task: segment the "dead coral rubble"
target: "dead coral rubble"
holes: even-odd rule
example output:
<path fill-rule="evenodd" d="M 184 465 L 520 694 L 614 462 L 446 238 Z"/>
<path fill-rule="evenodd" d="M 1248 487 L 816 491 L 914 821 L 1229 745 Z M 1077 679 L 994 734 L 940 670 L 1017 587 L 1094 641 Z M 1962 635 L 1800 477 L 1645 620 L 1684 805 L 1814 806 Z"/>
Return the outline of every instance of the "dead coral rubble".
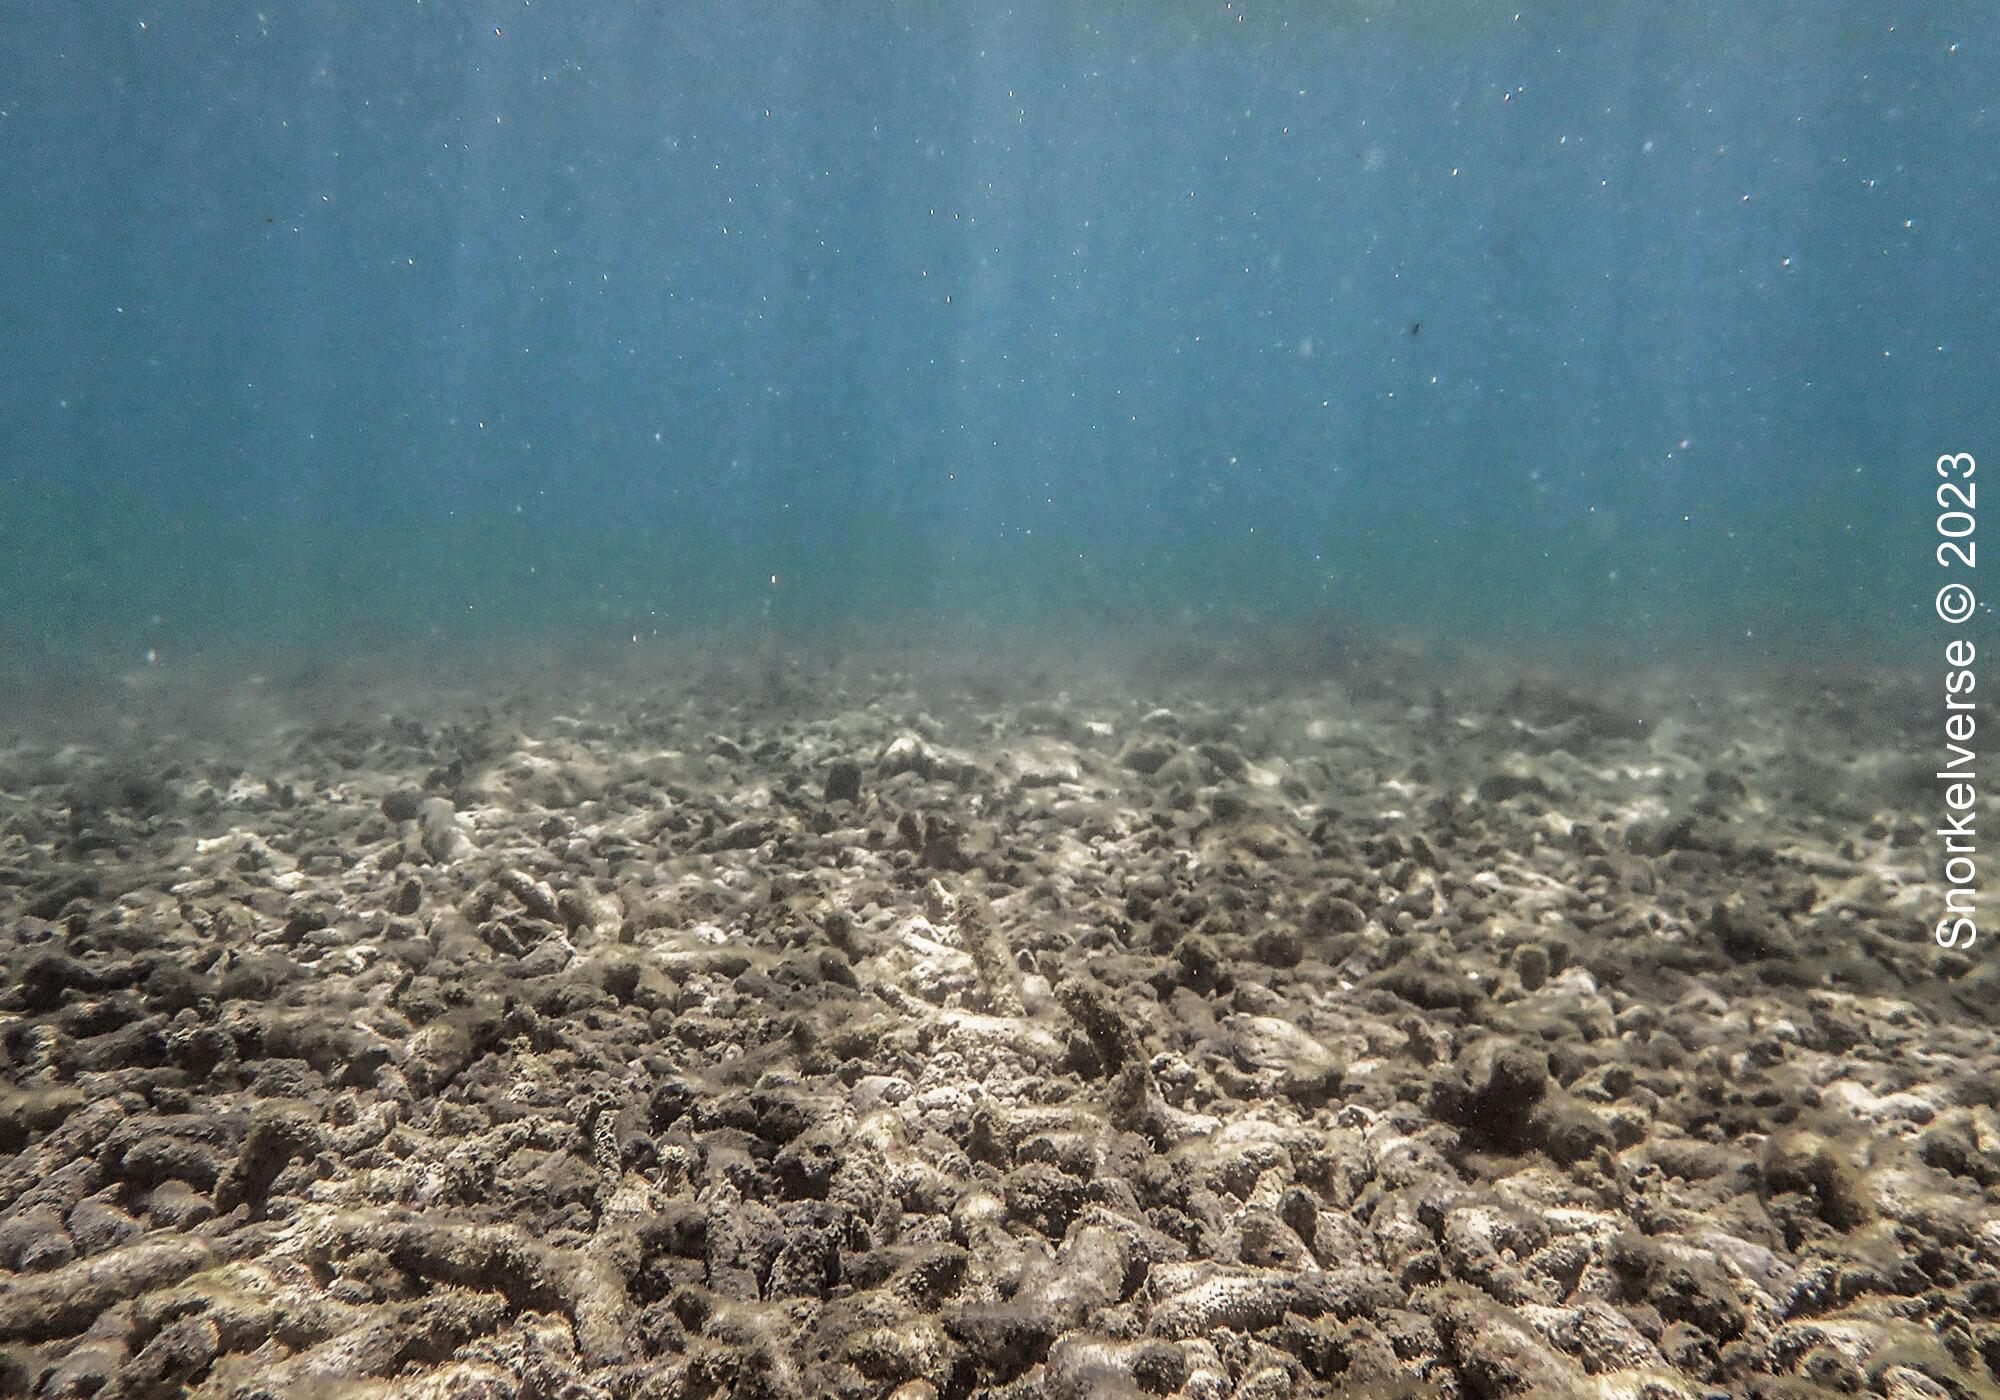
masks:
<path fill-rule="evenodd" d="M 1380 672 L 1269 684 L 1255 701 L 1197 676 L 1158 685 L 832 672 L 781 687 L 713 674 L 668 689 L 599 683 L 548 702 L 388 701 L 336 718 L 121 747 L 20 736 L 0 746 L 0 1392 L 55 1397 L 942 1397 L 1627 1396 L 1992 1395 L 2000 1360 L 2000 1075 L 1993 968 L 1910 937 L 1923 856 L 1913 826 L 1876 801 L 1897 760 L 1866 747 L 1894 686 L 1672 697 L 1429 675 Z"/>

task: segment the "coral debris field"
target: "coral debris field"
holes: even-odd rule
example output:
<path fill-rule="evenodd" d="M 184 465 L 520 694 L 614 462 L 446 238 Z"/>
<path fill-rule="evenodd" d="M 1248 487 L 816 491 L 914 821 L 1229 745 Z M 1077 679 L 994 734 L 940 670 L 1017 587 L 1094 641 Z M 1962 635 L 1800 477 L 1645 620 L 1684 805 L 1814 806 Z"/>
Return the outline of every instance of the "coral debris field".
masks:
<path fill-rule="evenodd" d="M 1444 673 L 1391 662 L 1318 677 L 1020 675 L 778 667 L 487 696 L 265 697 L 206 724 L 160 715 L 68 735 L 24 722 L 0 737 L 0 1390 L 54 1397 L 1049 1397 L 1994 1395 L 2000 1363 L 2000 981 L 1986 952 L 1933 946 L 1924 743 L 1894 717 L 1921 711 L 1892 679 L 1616 684 Z"/>

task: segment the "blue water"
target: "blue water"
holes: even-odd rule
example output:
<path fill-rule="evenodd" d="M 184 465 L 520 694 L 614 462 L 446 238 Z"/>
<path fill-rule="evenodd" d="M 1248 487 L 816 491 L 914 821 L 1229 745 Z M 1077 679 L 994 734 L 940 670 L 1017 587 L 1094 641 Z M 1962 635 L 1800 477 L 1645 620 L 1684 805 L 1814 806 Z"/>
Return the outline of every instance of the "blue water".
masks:
<path fill-rule="evenodd" d="M 707 646 L 1052 645 L 1238 633 L 1266 622 L 1383 630 L 1438 647 L 1639 659 L 1903 655 L 1932 641 L 1931 461 L 1945 450 L 2000 451 L 1998 8 L 1973 3 L 1631 4 L 457 4 L 118 6 L 13 0 L 0 15 L 0 642 L 7 674 L 287 664 L 366 654 L 414 662 L 560 646 L 581 655 Z"/>

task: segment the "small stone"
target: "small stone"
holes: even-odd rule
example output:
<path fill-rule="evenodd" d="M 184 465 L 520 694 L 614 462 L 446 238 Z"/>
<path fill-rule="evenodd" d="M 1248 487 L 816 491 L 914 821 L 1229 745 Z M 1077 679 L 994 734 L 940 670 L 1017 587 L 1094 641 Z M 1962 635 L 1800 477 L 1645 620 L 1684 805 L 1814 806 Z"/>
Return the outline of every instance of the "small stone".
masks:
<path fill-rule="evenodd" d="M 1232 821 L 1245 815 L 1249 809 L 1249 803 L 1240 792 L 1225 789 L 1217 792 L 1210 800 L 1210 811 L 1215 820 L 1223 822 Z"/>
<path fill-rule="evenodd" d="M 1084 1183 L 1045 1163 L 1029 1163 L 1010 1174 L 1005 1181 L 1005 1197 L 1010 1217 L 1050 1238 L 1060 1240 L 1084 1202 Z"/>
<path fill-rule="evenodd" d="M 71 1262 L 76 1256 L 75 1248 L 60 1216 L 49 1206 L 36 1206 L 0 1221 L 0 1267 L 21 1274 L 51 1270 Z"/>
<path fill-rule="evenodd" d="M 423 793 L 413 788 L 399 788 L 385 795 L 381 801 L 381 812 L 392 822 L 402 822 L 416 820 L 419 816 L 425 799 Z"/>
<path fill-rule="evenodd" d="M 1159 772 L 1178 752 L 1173 744 L 1159 738 L 1143 738 L 1134 741 L 1120 755 L 1119 762 L 1124 766 L 1143 775 L 1150 776 Z"/>
<path fill-rule="evenodd" d="M 1739 892 L 1717 903 L 1712 910 L 1709 926 L 1726 952 L 1733 957 L 1746 961 L 1794 955 L 1797 950 L 1795 942 L 1785 928 L 1780 916 L 1760 903 L 1747 899 Z"/>
<path fill-rule="evenodd" d="M 1198 746 L 1198 752 L 1214 766 L 1217 772 L 1227 779 L 1241 781 L 1247 776 L 1248 766 L 1243 754 L 1232 745 L 1217 743 L 1205 743 Z"/>
<path fill-rule="evenodd" d="M 1692 816 L 1680 815 L 1660 818 L 1642 818 L 1631 823 L 1624 831 L 1624 845 L 1634 854 L 1656 857 L 1693 844 L 1695 822 Z"/>
<path fill-rule="evenodd" d="M 1020 1374 L 1045 1359 L 1055 1335 L 1054 1321 L 1030 1308 L 1006 1303 L 972 1305 L 948 1312 L 942 1321 L 945 1328 L 975 1362 L 998 1377 L 1009 1378 Z"/>
<path fill-rule="evenodd" d="M 1253 944 L 1253 953 L 1258 961 L 1272 967 L 1287 968 L 1296 967 L 1303 959 L 1303 941 L 1296 930 L 1289 928 L 1273 928 L 1260 933 Z"/>
<path fill-rule="evenodd" d="M 828 802 L 843 801 L 853 803 L 860 801 L 862 770 L 860 764 L 849 758 L 835 761 L 828 769 L 825 780 L 824 800 Z"/>
<path fill-rule="evenodd" d="M 96 1254 L 128 1242 L 143 1232 L 140 1224 L 124 1211 L 101 1199 L 87 1198 L 76 1205 L 69 1214 L 68 1223 L 70 1235 L 85 1254 Z"/>
<path fill-rule="evenodd" d="M 192 1228 L 214 1216 L 214 1206 L 207 1196 L 198 1193 L 185 1183 L 171 1178 L 152 1189 L 145 1197 L 144 1208 L 149 1221 L 156 1226 L 183 1230 Z"/>
<path fill-rule="evenodd" d="M 414 877 L 409 877 L 403 881 L 392 897 L 387 911 L 396 915 L 414 915 L 422 905 L 422 884 Z"/>
<path fill-rule="evenodd" d="M 920 737 L 911 733 L 905 733 L 892 740 L 883 750 L 877 761 L 877 773 L 885 779 L 906 772 L 914 772 L 927 779 L 935 773 L 937 766 L 936 757 Z"/>
<path fill-rule="evenodd" d="M 1348 899 L 1329 892 L 1322 892 L 1311 900 L 1305 911 L 1306 927 L 1310 933 L 1323 934 L 1357 932 L 1365 926 L 1367 916 L 1360 906 Z"/>

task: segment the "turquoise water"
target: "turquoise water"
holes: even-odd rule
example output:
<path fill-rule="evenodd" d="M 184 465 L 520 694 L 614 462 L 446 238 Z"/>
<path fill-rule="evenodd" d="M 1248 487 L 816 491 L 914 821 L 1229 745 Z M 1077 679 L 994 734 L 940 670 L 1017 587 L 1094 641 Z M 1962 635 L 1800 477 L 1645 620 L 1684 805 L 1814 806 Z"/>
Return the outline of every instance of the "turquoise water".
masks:
<path fill-rule="evenodd" d="M 11 676 L 387 660 L 1008 642 L 1071 651 L 1139 639 L 1378 629 L 1439 648 L 1620 659 L 1903 657 L 1934 642 L 1931 462 L 1942 451 L 1995 449 L 2000 10 L 1978 4 L 1237 6 L 1177 4 L 101 6 L 18 0 L 0 18 L 0 322 L 0 644 Z"/>

